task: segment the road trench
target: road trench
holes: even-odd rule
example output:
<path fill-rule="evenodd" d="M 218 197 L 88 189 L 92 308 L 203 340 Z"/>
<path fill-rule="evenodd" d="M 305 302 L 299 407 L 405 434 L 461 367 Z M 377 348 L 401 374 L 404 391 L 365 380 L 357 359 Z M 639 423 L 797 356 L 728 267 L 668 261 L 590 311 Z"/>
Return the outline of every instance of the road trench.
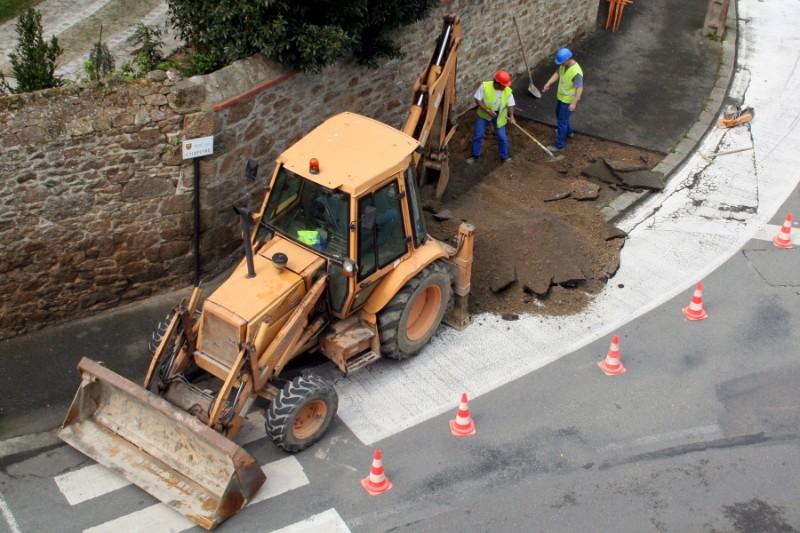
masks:
<path fill-rule="evenodd" d="M 625 192 L 625 188 L 582 175 L 591 162 L 606 160 L 618 168 L 649 171 L 665 157 L 661 153 L 577 133 L 570 139 L 561 161 L 549 162 L 549 156 L 521 133 L 509 127 L 511 159 L 503 164 L 498 157 L 496 139 L 490 130 L 484 138 L 481 156 L 471 165 L 465 160 L 471 155 L 472 117 L 469 113 L 461 119 L 458 131 L 450 143 L 450 181 L 442 201 L 437 201 L 432 186 L 422 188 L 427 230 L 436 238 L 447 240 L 456 234 L 459 223 L 466 220 L 476 225 L 476 241 L 470 304 L 472 314 L 491 312 L 513 321 L 523 314 L 568 315 L 581 311 L 613 277 L 619 267 L 620 253 L 625 241 L 625 233 L 606 222 L 601 209 Z M 520 124 L 545 145 L 551 144 L 554 134 L 552 127 L 536 122 L 519 120 Z"/>

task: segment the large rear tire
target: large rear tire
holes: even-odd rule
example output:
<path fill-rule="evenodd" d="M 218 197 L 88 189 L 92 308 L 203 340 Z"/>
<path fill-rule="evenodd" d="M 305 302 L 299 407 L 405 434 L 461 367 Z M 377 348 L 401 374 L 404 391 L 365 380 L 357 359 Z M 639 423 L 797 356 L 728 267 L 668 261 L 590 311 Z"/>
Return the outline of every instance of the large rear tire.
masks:
<path fill-rule="evenodd" d="M 421 271 L 404 286 L 378 314 L 378 324 L 381 347 L 381 355 L 391 359 L 402 360 L 417 354 L 428 342 L 435 333 L 452 303 L 452 281 L 448 270 L 441 261 L 435 261 Z"/>
<path fill-rule="evenodd" d="M 277 446 L 291 453 L 298 452 L 308 447 L 321 438 L 329 427 L 338 408 L 338 396 L 332 384 L 317 375 L 307 373 L 296 377 L 284 385 L 267 409 L 265 426 L 267 434 Z"/>

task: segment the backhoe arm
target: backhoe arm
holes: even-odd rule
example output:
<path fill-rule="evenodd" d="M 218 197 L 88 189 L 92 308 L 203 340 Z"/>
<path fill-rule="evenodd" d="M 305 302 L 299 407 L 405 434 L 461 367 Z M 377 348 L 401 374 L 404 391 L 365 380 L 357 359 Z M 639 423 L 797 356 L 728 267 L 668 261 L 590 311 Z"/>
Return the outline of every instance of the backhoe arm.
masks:
<path fill-rule="evenodd" d="M 461 42 L 461 32 L 460 17 L 449 15 L 444 17 L 442 30 L 432 57 L 414 84 L 413 99 L 403 131 L 418 140 L 424 154 L 414 153 L 414 166 L 419 169 L 418 181 L 423 182 L 429 168 L 439 172 L 436 192 L 437 198 L 441 199 L 449 178 L 447 144 L 455 132 L 455 125 L 451 123 L 451 112 L 456 97 L 455 82 L 458 50 Z"/>

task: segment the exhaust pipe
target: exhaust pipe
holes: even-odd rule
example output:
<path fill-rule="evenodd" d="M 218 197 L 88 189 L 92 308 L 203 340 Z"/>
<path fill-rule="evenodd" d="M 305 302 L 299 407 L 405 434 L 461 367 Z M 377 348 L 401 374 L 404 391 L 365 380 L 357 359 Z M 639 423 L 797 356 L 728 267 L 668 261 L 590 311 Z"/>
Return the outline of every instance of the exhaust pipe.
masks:
<path fill-rule="evenodd" d="M 244 247 L 248 273 L 246 278 L 251 278 L 255 277 L 252 243 L 250 237 L 252 220 L 250 212 L 246 209 L 233 206 L 233 210 L 241 217 L 243 235 Z"/>

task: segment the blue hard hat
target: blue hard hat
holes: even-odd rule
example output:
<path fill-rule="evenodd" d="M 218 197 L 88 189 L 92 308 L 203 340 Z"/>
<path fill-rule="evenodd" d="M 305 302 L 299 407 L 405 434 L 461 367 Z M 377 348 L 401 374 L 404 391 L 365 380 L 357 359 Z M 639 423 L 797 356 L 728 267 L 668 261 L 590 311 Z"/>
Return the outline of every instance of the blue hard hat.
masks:
<path fill-rule="evenodd" d="M 567 48 L 561 48 L 556 52 L 555 59 L 555 65 L 561 65 L 572 57 L 572 51 Z"/>

